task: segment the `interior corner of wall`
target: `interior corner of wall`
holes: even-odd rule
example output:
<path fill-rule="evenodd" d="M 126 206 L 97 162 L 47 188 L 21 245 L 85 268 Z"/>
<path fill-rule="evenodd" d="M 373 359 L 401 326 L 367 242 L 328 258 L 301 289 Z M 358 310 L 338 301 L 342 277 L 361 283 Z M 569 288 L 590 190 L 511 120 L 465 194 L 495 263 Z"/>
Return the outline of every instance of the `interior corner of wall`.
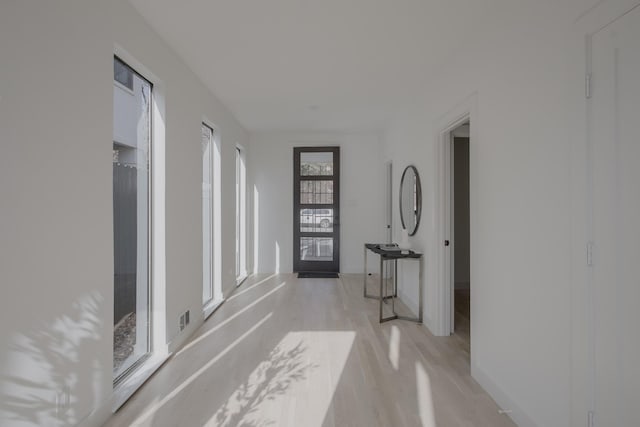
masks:
<path fill-rule="evenodd" d="M 500 409 L 510 411 L 508 415 L 519 427 L 538 427 L 538 425 L 496 382 L 492 379 L 490 375 L 481 368 L 477 363 L 477 361 L 472 358 L 470 365 L 471 369 L 471 375 L 495 401 Z"/>

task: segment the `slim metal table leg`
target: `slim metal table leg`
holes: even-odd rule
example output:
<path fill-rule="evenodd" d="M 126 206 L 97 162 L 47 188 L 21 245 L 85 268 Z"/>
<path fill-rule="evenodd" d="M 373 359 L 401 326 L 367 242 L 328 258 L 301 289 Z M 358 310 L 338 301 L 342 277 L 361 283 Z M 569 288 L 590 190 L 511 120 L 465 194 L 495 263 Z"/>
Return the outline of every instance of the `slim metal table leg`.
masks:
<path fill-rule="evenodd" d="M 418 259 L 419 267 L 418 285 L 419 289 L 419 304 L 418 323 L 422 323 L 423 321 L 423 283 L 422 276 L 423 270 L 423 260 L 424 259 L 420 258 Z"/>
<path fill-rule="evenodd" d="M 383 287 L 383 266 L 384 262 L 382 256 L 380 256 L 380 284 L 379 282 L 380 287 L 379 310 L 379 322 L 382 323 L 383 319 L 383 304 L 384 300 Z"/>
<path fill-rule="evenodd" d="M 398 265 L 398 261 L 396 258 L 394 261 L 394 297 L 397 297 L 398 288 L 397 285 L 397 279 Z"/>
<path fill-rule="evenodd" d="M 397 259 L 394 259 L 394 268 L 393 279 L 392 298 L 391 296 L 392 304 L 392 312 L 394 316 L 397 316 L 397 313 L 395 311 L 395 300 L 397 296 Z"/>
<path fill-rule="evenodd" d="M 367 288 L 366 290 L 367 282 L 367 248 L 365 243 L 364 248 L 364 270 L 363 289 L 363 293 L 364 297 L 367 297 Z"/>

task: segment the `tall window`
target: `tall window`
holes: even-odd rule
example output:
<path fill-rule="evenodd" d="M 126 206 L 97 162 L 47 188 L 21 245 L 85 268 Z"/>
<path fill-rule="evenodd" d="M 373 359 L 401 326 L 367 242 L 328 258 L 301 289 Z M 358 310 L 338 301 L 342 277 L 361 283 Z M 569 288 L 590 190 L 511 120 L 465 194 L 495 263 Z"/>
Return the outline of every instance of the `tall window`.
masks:
<path fill-rule="evenodd" d="M 221 167 L 219 139 L 215 138 L 216 134 L 213 128 L 203 123 L 201 127 L 202 161 L 202 205 L 203 255 L 203 302 L 205 317 L 212 313 L 215 308 L 222 301 L 221 256 L 221 202 L 220 198 L 221 190 Z"/>
<path fill-rule="evenodd" d="M 213 188 L 212 184 L 213 178 L 212 174 L 213 158 L 213 129 L 202 123 L 202 219 L 203 241 L 203 305 L 212 301 L 214 296 L 213 289 L 213 241 L 214 237 L 213 230 Z"/>
<path fill-rule="evenodd" d="M 123 377 L 149 353 L 150 347 L 149 333 L 150 329 L 150 284 L 149 277 L 150 255 L 150 211 L 149 207 L 151 154 L 151 106 L 152 84 L 118 58 L 114 56 L 114 83 L 113 162 L 113 220 L 114 242 L 114 321 L 113 374 L 116 381 Z"/>
<path fill-rule="evenodd" d="M 245 194 L 246 172 L 244 158 L 241 148 L 237 147 L 236 150 L 236 277 L 239 283 L 246 275 L 246 249 L 245 245 L 246 241 L 245 235 L 246 225 L 246 199 Z"/>

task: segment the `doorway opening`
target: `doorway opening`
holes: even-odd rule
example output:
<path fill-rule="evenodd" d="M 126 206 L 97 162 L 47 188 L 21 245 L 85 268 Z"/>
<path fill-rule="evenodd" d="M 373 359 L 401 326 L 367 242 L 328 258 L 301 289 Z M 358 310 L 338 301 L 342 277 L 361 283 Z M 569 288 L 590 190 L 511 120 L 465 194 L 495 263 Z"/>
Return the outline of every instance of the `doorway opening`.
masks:
<path fill-rule="evenodd" d="M 458 289 L 468 289 L 468 309 L 461 304 L 460 313 L 468 313 L 469 323 L 467 340 L 464 347 L 469 349 L 469 360 L 472 366 L 474 361 L 471 349 L 473 338 L 473 300 L 474 288 L 472 283 L 473 271 L 472 267 L 473 253 L 470 248 L 473 219 L 471 214 L 474 210 L 475 202 L 473 179 L 474 173 L 474 156 L 477 138 L 476 122 L 478 105 L 477 94 L 472 94 L 443 116 L 437 128 L 437 170 L 436 197 L 437 209 L 435 213 L 437 226 L 436 237 L 437 248 L 435 261 L 437 278 L 436 287 L 437 294 L 432 329 L 437 336 L 448 336 L 458 332 L 456 325 L 456 280 L 459 282 Z M 456 173 L 455 168 L 456 150 L 460 144 L 458 159 L 463 164 L 458 166 L 458 172 L 463 172 L 456 189 Z M 463 201 L 457 201 L 459 217 L 466 225 L 456 225 L 456 191 Z M 459 264 L 458 279 L 456 279 L 456 257 Z M 458 303 L 463 303 L 465 298 L 460 296 Z M 462 253 L 456 255 L 456 248 L 460 248 Z M 456 233 L 461 241 L 456 242 Z"/>
<path fill-rule="evenodd" d="M 470 248 L 473 219 L 472 213 L 476 202 L 473 181 L 477 134 L 477 118 L 478 102 L 475 92 L 443 116 L 437 128 L 437 178 L 435 199 L 437 204 L 436 217 L 436 242 L 437 248 L 435 261 L 437 278 L 436 287 L 436 303 L 431 327 L 436 336 L 448 336 L 455 333 L 459 336 L 456 325 L 456 256 L 460 264 L 459 276 L 457 280 L 459 289 L 468 288 L 468 309 L 461 304 L 460 311 L 468 314 L 469 322 L 466 342 L 462 342 L 463 348 L 468 348 L 468 359 L 472 367 L 474 363 L 472 350 L 474 307 L 473 299 L 474 291 L 472 268 L 473 252 Z M 463 178 L 458 178 L 459 184 L 466 183 L 466 188 L 456 188 L 455 184 L 456 178 L 455 173 L 456 147 L 459 141 L 462 154 L 458 154 L 458 160 L 467 160 L 457 169 L 464 172 Z M 457 226 L 462 230 L 456 230 L 456 192 L 460 193 L 465 202 L 458 201 L 458 209 L 467 226 Z M 462 240 L 467 235 L 466 242 L 456 242 L 456 232 Z M 461 254 L 456 255 L 456 247 L 461 248 L 467 257 Z M 468 270 L 468 279 L 460 274 Z M 461 297 L 457 303 L 463 303 L 465 298 Z"/>
<path fill-rule="evenodd" d="M 295 147 L 294 154 L 293 234 L 294 238 L 293 247 L 293 272 L 311 272 L 315 273 L 324 272 L 338 273 L 340 269 L 340 230 L 339 213 L 340 151 L 339 147 Z"/>
<path fill-rule="evenodd" d="M 470 340 L 470 325 L 471 291 L 470 268 L 470 205 L 469 158 L 470 122 L 466 121 L 451 131 L 449 139 L 451 160 L 449 173 L 450 179 L 450 247 L 449 252 L 451 268 L 450 282 L 451 300 L 451 333 L 457 335 L 468 347 Z"/>

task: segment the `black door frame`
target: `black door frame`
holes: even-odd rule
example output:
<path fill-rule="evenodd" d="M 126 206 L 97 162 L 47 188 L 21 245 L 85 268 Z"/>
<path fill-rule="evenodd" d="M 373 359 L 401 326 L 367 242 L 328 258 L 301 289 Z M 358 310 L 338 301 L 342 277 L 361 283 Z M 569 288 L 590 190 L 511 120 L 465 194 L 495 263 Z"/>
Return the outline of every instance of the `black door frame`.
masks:
<path fill-rule="evenodd" d="M 294 147 L 293 160 L 294 168 L 293 185 L 294 200 L 293 207 L 293 272 L 340 272 L 340 266 L 340 147 L 334 146 L 316 146 L 314 147 Z M 333 237 L 333 261 L 300 261 L 300 237 Z M 300 204 L 300 179 L 322 181 L 333 180 L 333 204 Z M 300 225 L 300 209 L 333 209 L 333 231 L 328 233 L 318 232 L 302 232 Z M 310 176 L 300 176 L 301 164 L 300 160 L 301 154 L 312 152 L 333 152 L 333 176 L 324 175 Z"/>

